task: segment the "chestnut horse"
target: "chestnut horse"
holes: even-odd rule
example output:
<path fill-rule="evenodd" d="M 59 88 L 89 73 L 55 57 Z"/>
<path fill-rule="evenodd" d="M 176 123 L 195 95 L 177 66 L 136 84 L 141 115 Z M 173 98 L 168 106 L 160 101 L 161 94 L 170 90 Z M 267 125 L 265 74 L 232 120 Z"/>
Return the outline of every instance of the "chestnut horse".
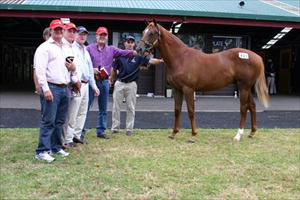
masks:
<path fill-rule="evenodd" d="M 251 116 L 251 132 L 249 137 L 253 137 L 257 129 L 256 122 L 256 105 L 250 90 L 254 85 L 259 99 L 265 107 L 267 107 L 269 98 L 265 80 L 264 69 L 264 65 L 261 57 L 255 53 L 249 50 L 240 48 L 235 48 L 212 54 L 207 54 L 195 49 L 187 47 L 182 41 L 154 21 L 147 26 L 143 32 L 142 38 L 137 48 L 140 55 L 143 55 L 145 51 L 154 48 L 158 49 L 166 65 L 166 75 L 168 83 L 173 87 L 175 104 L 175 122 L 173 131 L 169 138 L 174 139 L 176 134 L 180 128 L 180 115 L 184 96 L 187 104 L 188 114 L 191 122 L 192 132 L 188 142 L 194 142 L 196 134 L 196 127 L 194 107 L 194 91 L 210 91 L 220 89 L 236 80 L 240 93 L 240 126 L 234 139 L 239 141 L 244 131 L 247 111 L 249 109 Z"/>

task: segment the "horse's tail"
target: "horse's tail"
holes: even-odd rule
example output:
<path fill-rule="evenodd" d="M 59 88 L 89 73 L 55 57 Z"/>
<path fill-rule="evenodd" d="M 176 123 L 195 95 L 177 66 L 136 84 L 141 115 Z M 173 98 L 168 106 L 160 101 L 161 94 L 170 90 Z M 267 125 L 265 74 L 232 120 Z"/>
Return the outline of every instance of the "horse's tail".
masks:
<path fill-rule="evenodd" d="M 268 107 L 269 101 L 268 89 L 266 85 L 266 83 L 264 71 L 264 64 L 261 58 L 259 62 L 260 68 L 260 72 L 258 77 L 256 81 L 255 88 L 256 92 L 260 102 L 266 107 Z"/>

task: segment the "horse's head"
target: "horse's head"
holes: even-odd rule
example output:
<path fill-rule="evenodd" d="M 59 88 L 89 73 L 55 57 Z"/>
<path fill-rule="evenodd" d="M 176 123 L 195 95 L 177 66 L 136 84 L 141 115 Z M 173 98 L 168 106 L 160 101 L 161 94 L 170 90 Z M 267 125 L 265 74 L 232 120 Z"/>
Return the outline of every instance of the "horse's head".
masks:
<path fill-rule="evenodd" d="M 149 51 L 158 45 L 160 38 L 160 31 L 158 26 L 155 20 L 151 21 L 153 22 L 150 22 L 143 32 L 143 34 L 141 40 L 138 45 L 136 49 L 139 54 L 140 55 L 144 55 L 145 51 Z"/>

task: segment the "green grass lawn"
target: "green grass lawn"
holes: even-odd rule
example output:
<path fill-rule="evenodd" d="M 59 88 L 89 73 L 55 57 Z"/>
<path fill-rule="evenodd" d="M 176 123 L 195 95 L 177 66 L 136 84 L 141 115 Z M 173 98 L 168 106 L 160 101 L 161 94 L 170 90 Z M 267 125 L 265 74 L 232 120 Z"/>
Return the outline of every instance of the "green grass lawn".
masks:
<path fill-rule="evenodd" d="M 198 129 L 197 143 L 191 144 L 186 143 L 191 130 L 182 130 L 174 140 L 167 139 L 170 131 L 166 129 L 144 130 L 136 130 L 133 136 L 126 136 L 124 132 L 114 135 L 112 140 L 97 139 L 93 129 L 88 134 L 88 144 L 79 146 L 69 151 L 71 155 L 65 159 L 55 155 L 56 160 L 50 164 L 35 160 L 34 155 L 38 139 L 38 129 L 0 129 L 1 136 L 0 169 L 1 174 L 0 199 L 281 199 L 300 199 L 300 129 L 260 129 L 255 139 L 247 139 L 246 134 L 238 144 L 232 141 L 237 129 Z"/>

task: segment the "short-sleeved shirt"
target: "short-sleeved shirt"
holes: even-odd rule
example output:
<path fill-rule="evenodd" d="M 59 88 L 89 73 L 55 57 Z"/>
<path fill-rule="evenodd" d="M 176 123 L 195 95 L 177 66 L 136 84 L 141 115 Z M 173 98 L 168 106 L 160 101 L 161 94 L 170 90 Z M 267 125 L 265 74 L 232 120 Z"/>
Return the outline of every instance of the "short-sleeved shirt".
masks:
<path fill-rule="evenodd" d="M 120 57 L 115 60 L 113 64 L 113 68 L 117 70 L 118 70 L 117 79 L 122 82 L 129 83 L 127 82 L 137 81 L 138 79 L 139 71 L 139 67 L 140 65 L 144 65 L 147 66 L 150 60 L 150 58 L 148 57 L 136 56 L 132 58 Z"/>

